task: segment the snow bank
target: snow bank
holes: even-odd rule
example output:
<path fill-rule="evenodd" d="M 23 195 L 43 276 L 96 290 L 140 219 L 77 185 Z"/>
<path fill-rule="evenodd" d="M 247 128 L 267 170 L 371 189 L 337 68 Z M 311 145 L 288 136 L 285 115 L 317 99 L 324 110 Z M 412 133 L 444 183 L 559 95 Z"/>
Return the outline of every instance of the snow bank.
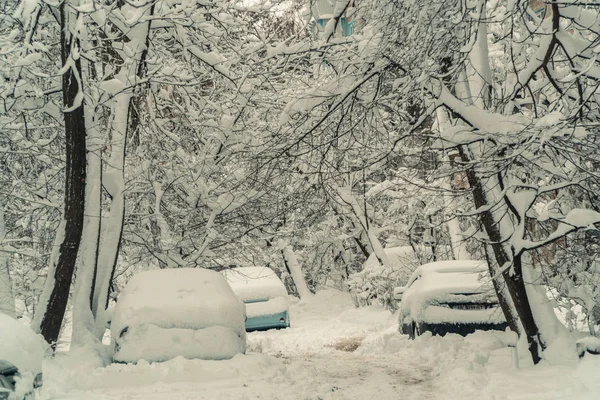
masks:
<path fill-rule="evenodd" d="M 586 352 L 588 352 L 595 355 L 600 354 L 600 338 L 596 337 L 590 337 L 586 337 L 578 340 L 576 343 L 577 352 L 580 358 L 584 356 Z"/>
<path fill-rule="evenodd" d="M 238 300 L 222 275 L 213 271 L 202 269 L 183 269 L 148 270 L 133 277 L 120 295 L 115 308 L 111 325 L 111 337 L 115 347 L 114 361 L 135 362 L 141 359 L 149 361 L 163 361 L 181 355 L 187 358 L 197 358 L 222 359 L 231 357 L 236 353 L 245 351 L 245 311 L 244 304 Z"/>
<path fill-rule="evenodd" d="M 41 335 L 37 335 L 27 326 L 19 321 L 14 319 L 6 314 L 0 313 L 0 359 L 7 361 L 14 365 L 22 372 L 30 372 L 34 375 L 42 372 L 42 361 L 48 346 Z"/>
<path fill-rule="evenodd" d="M 78 368 L 71 361 L 65 363 L 66 359 L 60 356 L 45 363 L 44 398 L 62 398 L 65 392 L 80 390 L 92 390 L 98 394 L 98 399 L 119 398 L 112 396 L 107 392 L 127 387 L 128 397 L 143 399 L 155 398 L 157 391 L 168 391 L 163 398 L 191 398 L 177 393 L 177 388 L 182 389 L 186 387 L 185 383 L 206 384 L 202 391 L 207 397 L 198 394 L 192 398 L 213 398 L 206 390 L 227 381 L 234 381 L 228 384 L 241 388 L 251 379 L 280 379 L 285 372 L 285 367 L 280 361 L 262 354 L 237 354 L 231 359 L 218 361 L 197 359 L 191 360 L 179 357 L 160 363 L 150 364 L 142 360 L 136 364 L 112 364 L 106 367 L 91 370 Z M 91 397 L 87 393 L 73 398 L 87 399 Z M 84 358 L 81 363 L 87 363 Z M 150 393 L 144 395 L 145 390 Z"/>
<path fill-rule="evenodd" d="M 491 362 L 498 362 L 492 356 L 498 351 L 506 351 L 508 342 L 513 339 L 509 332 L 491 331 L 478 331 L 465 337 L 454 334 L 449 334 L 443 337 L 439 336 L 433 336 L 427 332 L 413 340 L 409 340 L 407 336 L 398 334 L 396 327 L 390 327 L 388 330 L 372 334 L 365 338 L 362 345 L 356 350 L 356 354 L 388 357 L 429 372 L 430 379 L 435 379 L 436 385 L 444 388 L 440 398 L 449 399 L 480 399 L 481 394 L 488 382 L 488 369 Z M 508 359 L 501 359 L 499 369 L 511 369 L 511 361 L 509 356 Z M 506 397 L 497 397 L 502 400 Z"/>
<path fill-rule="evenodd" d="M 294 317 L 303 315 L 308 316 L 318 316 L 327 315 L 336 316 L 346 310 L 356 308 L 349 293 L 333 289 L 326 289 L 317 292 L 311 297 L 301 300 L 293 307 L 291 312 Z"/>
<path fill-rule="evenodd" d="M 269 267 L 240 267 L 227 270 L 223 272 L 228 282 L 239 299 L 245 302 L 258 301 L 263 301 L 277 297 L 287 297 L 287 291 L 284 285 L 274 272 Z"/>
<path fill-rule="evenodd" d="M 292 321 L 292 328 L 279 331 L 254 332 L 248 334 L 248 351 L 258 351 L 276 356 L 280 354 L 303 356 L 310 353 L 321 354 L 333 353 L 337 352 L 334 346 L 342 340 L 350 338 L 360 338 L 382 330 L 392 325 L 397 326 L 396 317 L 388 311 L 378 306 L 373 306 L 356 308 L 349 293 L 331 289 L 327 289 L 318 292 L 308 299 L 304 299 L 290 306 L 290 317 Z"/>

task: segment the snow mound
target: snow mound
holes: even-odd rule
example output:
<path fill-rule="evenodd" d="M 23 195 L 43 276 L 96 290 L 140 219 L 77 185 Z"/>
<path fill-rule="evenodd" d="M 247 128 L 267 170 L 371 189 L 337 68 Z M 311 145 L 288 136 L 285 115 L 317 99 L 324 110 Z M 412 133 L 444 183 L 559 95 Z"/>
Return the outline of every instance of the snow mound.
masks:
<path fill-rule="evenodd" d="M 239 299 L 245 302 L 260 301 L 265 301 L 277 297 L 287 297 L 287 292 L 284 285 L 274 272 L 269 267 L 240 267 L 222 271 L 228 282 Z"/>
<path fill-rule="evenodd" d="M 444 388 L 444 396 L 439 398 L 456 399 L 478 398 L 488 381 L 488 369 L 492 354 L 496 351 L 506 349 L 507 342 L 514 340 L 509 332 L 489 331 L 478 331 L 465 337 L 454 334 L 448 334 L 444 336 L 433 336 L 428 332 L 411 341 L 406 335 L 399 334 L 394 326 L 384 331 L 375 333 L 366 337 L 355 353 L 383 357 L 402 357 L 402 361 L 422 370 L 427 371 L 429 376 L 435 377 L 436 382 L 439 386 Z M 502 359 L 501 368 L 506 369 L 511 366 L 510 359 L 506 360 Z"/>
<path fill-rule="evenodd" d="M 0 359 L 7 361 L 15 366 L 22 372 L 30 372 L 35 375 L 42 372 L 42 364 L 43 358 L 48 346 L 41 335 L 37 335 L 27 326 L 19 321 L 14 319 L 6 314 L 0 313 Z"/>
<path fill-rule="evenodd" d="M 313 296 L 302 299 L 293 307 L 293 316 L 305 314 L 314 315 L 326 315 L 337 316 L 342 312 L 347 310 L 356 308 L 349 293 L 333 289 L 325 289 L 318 292 Z"/>
<path fill-rule="evenodd" d="M 206 388 L 224 381 L 233 381 L 235 385 L 240 387 L 249 380 L 254 378 L 269 379 L 280 379 L 285 374 L 286 368 L 280 361 L 261 354 L 252 354 L 248 355 L 238 354 L 231 359 L 218 361 L 197 359 L 190 360 L 183 357 L 177 357 L 161 363 L 149 363 L 142 360 L 136 364 L 112 364 L 104 368 L 99 368 L 91 370 L 83 370 L 70 363 L 65 363 L 62 357 L 48 361 L 45 366 L 46 376 L 44 387 L 44 398 L 60 397 L 63 393 L 74 390 L 100 390 L 103 394 L 107 391 L 122 388 L 140 393 L 147 389 L 151 393 L 158 389 L 162 389 L 191 382 L 195 384 L 206 383 Z M 178 398 L 175 394 L 171 393 L 164 398 Z M 99 398 L 112 398 L 109 394 Z M 155 398 L 150 395 L 138 398 Z"/>
<path fill-rule="evenodd" d="M 597 399 L 600 392 L 600 381 L 598 377 L 600 373 L 600 356 L 598 355 L 590 356 L 588 353 L 581 361 L 573 372 L 574 378 L 582 382 L 582 383 L 587 389 L 595 394 Z"/>
<path fill-rule="evenodd" d="M 576 345 L 578 354 L 580 358 L 584 356 L 586 352 L 597 355 L 600 354 L 600 338 L 590 336 L 577 340 Z"/>
<path fill-rule="evenodd" d="M 356 308 L 348 293 L 332 289 L 319 291 L 314 295 L 290 306 L 290 315 L 293 322 L 292 328 L 278 331 L 253 332 L 248 335 L 248 349 L 277 356 L 281 354 L 318 354 L 337 353 L 336 347 L 339 343 L 364 337 L 395 324 L 396 318 L 392 313 L 378 306 Z"/>

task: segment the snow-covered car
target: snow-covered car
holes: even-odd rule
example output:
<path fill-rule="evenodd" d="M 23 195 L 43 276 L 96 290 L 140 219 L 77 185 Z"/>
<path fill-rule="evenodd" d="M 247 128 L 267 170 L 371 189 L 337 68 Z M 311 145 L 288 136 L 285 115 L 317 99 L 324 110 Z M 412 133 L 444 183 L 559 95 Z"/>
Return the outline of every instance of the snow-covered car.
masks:
<path fill-rule="evenodd" d="M 144 271 L 132 277 L 118 298 L 111 321 L 111 340 L 114 347 L 113 360 L 117 362 L 135 363 L 143 359 L 149 362 L 161 362 L 180 356 L 190 359 L 206 359 L 215 360 L 228 359 L 246 350 L 245 311 L 244 305 L 235 295 L 225 279 L 220 273 L 206 269 L 184 268 Z"/>
<path fill-rule="evenodd" d="M 223 271 L 223 273 L 227 279 L 237 297 L 246 304 L 247 319 L 245 325 L 247 331 L 275 329 L 286 328 L 290 326 L 289 310 L 289 306 L 287 298 L 288 293 L 283 283 L 274 272 L 274 271 L 267 267 L 239 267 Z"/>
<path fill-rule="evenodd" d="M 35 390 L 42 386 L 42 361 L 47 347 L 46 343 L 41 336 L 36 334 L 26 325 L 5 314 L 0 313 L 0 399 L 33 399 L 35 395 Z"/>
<path fill-rule="evenodd" d="M 411 276 L 406 286 L 394 288 L 394 298 L 400 302 L 399 321 L 399 331 L 404 334 L 408 334 L 410 338 L 414 338 L 426 331 L 430 331 L 435 335 L 444 335 L 448 333 L 456 333 L 466 335 L 477 330 L 505 330 L 507 324 L 492 285 L 485 262 L 477 261 L 454 260 L 428 263 L 417 268 Z"/>

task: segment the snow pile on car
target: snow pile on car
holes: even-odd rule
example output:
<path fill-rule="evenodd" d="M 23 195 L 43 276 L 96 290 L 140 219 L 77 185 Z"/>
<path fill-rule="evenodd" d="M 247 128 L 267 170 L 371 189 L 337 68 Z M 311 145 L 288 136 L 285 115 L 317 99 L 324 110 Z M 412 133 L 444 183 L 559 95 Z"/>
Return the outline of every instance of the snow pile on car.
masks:
<path fill-rule="evenodd" d="M 34 333 L 29 327 L 17 320 L 5 314 L 0 313 L 0 359 L 7 361 L 15 366 L 22 372 L 30 372 L 34 375 L 42 372 L 42 361 L 48 345 L 41 336 Z"/>
<path fill-rule="evenodd" d="M 233 290 L 240 300 L 247 302 L 265 301 L 269 299 L 273 299 L 277 297 L 287 297 L 287 291 L 285 287 L 274 271 L 267 267 L 240 267 L 222 271 Z"/>
<path fill-rule="evenodd" d="M 288 302 L 286 298 L 282 297 L 277 297 L 264 302 L 259 302 L 248 304 L 247 303 L 246 308 L 247 318 L 253 318 L 263 316 L 267 316 L 276 315 L 288 310 L 289 308 Z"/>
<path fill-rule="evenodd" d="M 149 361 L 164 361 L 180 355 L 187 358 L 221 359 L 232 358 L 235 354 L 245 352 L 245 306 L 238 300 L 221 274 L 210 270 L 182 268 L 146 271 L 133 277 L 120 295 L 111 321 L 111 337 L 115 347 L 114 360 L 122 362 L 136 362 L 142 359 Z"/>

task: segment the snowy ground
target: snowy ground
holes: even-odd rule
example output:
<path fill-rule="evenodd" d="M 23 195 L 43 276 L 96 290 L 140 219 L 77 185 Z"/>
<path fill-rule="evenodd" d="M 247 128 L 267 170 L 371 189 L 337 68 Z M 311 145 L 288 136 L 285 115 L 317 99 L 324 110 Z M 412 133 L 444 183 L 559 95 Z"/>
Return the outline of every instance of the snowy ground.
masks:
<path fill-rule="evenodd" d="M 340 292 L 326 291 L 317 294 L 313 299 L 293 305 L 291 309 L 291 328 L 286 330 L 250 333 L 248 337 L 248 353 L 226 361 L 212 361 L 176 359 L 163 363 L 130 365 L 116 364 L 100 369 L 98 357 L 76 351 L 48 361 L 45 366 L 45 384 L 41 399 L 117 399 L 121 400 L 154 399 L 296 399 L 300 400 L 355 399 L 415 399 L 542 400 L 559 399 L 588 400 L 600 398 L 600 356 L 577 360 L 573 351 L 551 354 L 553 362 L 545 362 L 538 367 L 512 369 L 511 350 L 504 347 L 502 333 L 479 332 L 466 338 L 452 335 L 443 338 L 426 336 L 412 341 L 397 333 L 395 316 L 375 307 L 354 309 L 348 296 Z"/>

